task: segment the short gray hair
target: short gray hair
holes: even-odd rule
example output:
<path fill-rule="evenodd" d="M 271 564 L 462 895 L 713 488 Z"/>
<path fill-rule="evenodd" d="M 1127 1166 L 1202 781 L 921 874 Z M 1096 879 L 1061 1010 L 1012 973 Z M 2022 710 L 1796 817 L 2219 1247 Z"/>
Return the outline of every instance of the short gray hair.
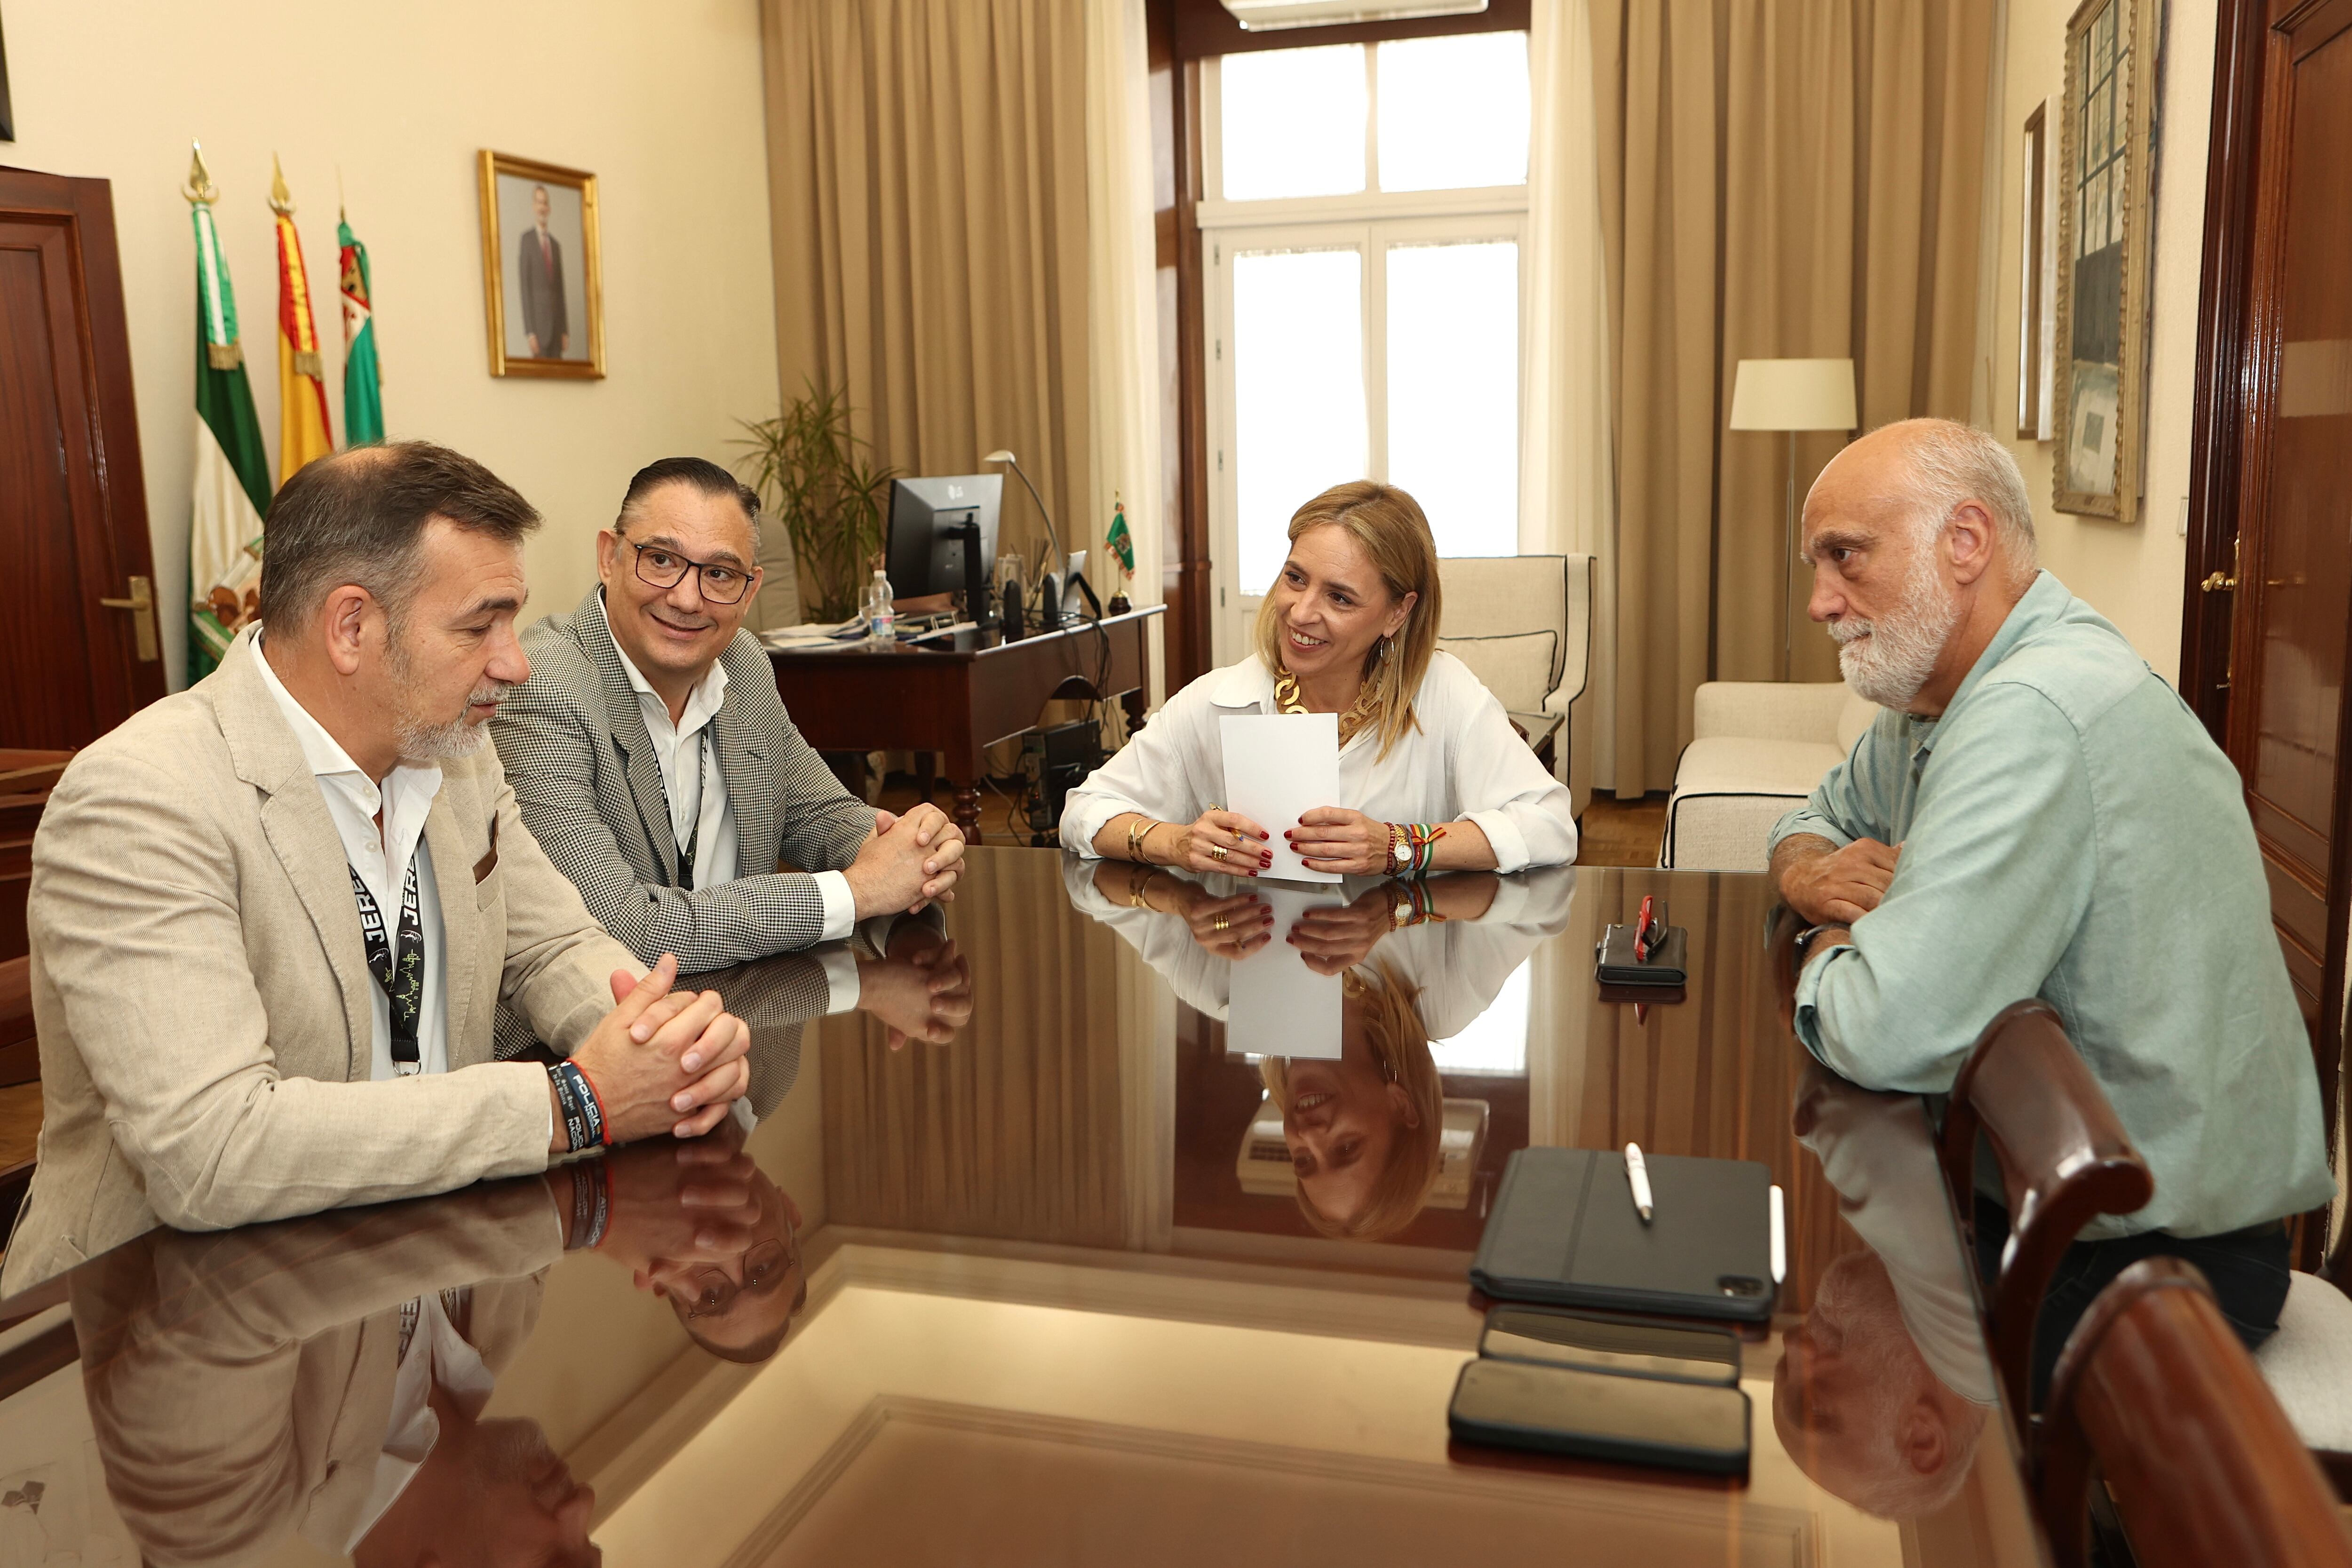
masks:
<path fill-rule="evenodd" d="M 541 523 L 540 514 L 520 494 L 476 460 L 430 442 L 413 440 L 366 445 L 313 460 L 284 482 L 267 512 L 258 595 L 260 618 L 267 626 L 289 631 L 315 614 L 330 593 L 346 584 L 366 588 L 397 627 L 425 577 L 424 539 L 433 519 L 444 518 L 459 529 L 516 546 Z"/>
<path fill-rule="evenodd" d="M 2021 470 L 2009 447 L 1988 432 L 1948 419 L 1921 416 L 1879 427 L 1898 432 L 1905 437 L 1904 452 L 1913 475 L 1917 522 L 1926 535 L 1932 538 L 1963 504 L 1975 500 L 1990 515 L 2016 573 L 2029 577 L 2035 569 L 2037 551 L 2032 506 Z"/>

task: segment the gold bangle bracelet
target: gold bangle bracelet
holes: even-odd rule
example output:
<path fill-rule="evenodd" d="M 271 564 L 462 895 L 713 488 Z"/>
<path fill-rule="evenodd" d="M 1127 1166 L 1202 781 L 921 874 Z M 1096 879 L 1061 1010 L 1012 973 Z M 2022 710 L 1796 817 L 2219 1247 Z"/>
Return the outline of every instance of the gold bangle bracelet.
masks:
<path fill-rule="evenodd" d="M 1137 821 L 1131 824 L 1128 831 L 1128 856 L 1130 860 L 1144 864 L 1151 864 L 1143 852 L 1142 845 L 1150 831 L 1159 825 L 1156 820 L 1142 816 L 1139 814 Z"/>

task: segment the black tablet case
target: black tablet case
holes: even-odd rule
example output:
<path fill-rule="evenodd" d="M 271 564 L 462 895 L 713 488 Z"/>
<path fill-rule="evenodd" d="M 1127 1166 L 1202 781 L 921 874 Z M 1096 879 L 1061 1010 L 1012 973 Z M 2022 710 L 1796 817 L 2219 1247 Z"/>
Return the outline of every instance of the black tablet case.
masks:
<path fill-rule="evenodd" d="M 1769 1269 L 1769 1171 L 1759 1163 L 1652 1154 L 1644 1161 L 1654 1198 L 1654 1221 L 1645 1225 L 1635 1211 L 1622 1152 L 1541 1147 L 1522 1149 L 1510 1155 L 1496 1205 L 1469 1272 L 1472 1284 L 1496 1300 L 1753 1322 L 1769 1321 L 1776 1292 Z"/>
<path fill-rule="evenodd" d="M 1634 957 L 1634 927 L 1630 924 L 1611 924 L 1596 949 L 1596 979 L 1602 984 L 1614 986 L 1675 988 L 1686 984 L 1687 931 L 1683 927 L 1670 927 L 1646 963 Z"/>

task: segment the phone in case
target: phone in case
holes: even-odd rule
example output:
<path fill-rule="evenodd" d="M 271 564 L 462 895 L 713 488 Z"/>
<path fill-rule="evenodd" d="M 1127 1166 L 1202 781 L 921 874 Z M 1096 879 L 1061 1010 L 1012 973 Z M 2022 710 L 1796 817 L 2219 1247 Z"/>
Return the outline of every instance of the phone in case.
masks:
<path fill-rule="evenodd" d="M 1750 1403 L 1739 1388 L 1601 1373 L 1497 1359 L 1479 1359 L 1463 1367 L 1447 1414 L 1452 1436 L 1465 1442 L 1725 1475 L 1746 1475 L 1749 1464 Z"/>
<path fill-rule="evenodd" d="M 1736 1386 L 1741 1365 L 1738 1337 L 1728 1330 L 1671 1325 L 1609 1314 L 1507 1304 L 1489 1311 L 1478 1350 L 1482 1356 L 1633 1376 L 1727 1386 Z"/>

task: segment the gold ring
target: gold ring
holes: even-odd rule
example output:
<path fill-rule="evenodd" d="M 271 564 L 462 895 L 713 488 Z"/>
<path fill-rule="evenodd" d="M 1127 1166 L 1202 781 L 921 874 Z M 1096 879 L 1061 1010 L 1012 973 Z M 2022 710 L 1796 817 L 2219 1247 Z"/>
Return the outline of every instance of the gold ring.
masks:
<path fill-rule="evenodd" d="M 1221 861 L 1226 858 L 1229 854 L 1229 848 L 1224 846 L 1213 846 L 1209 852 L 1212 858 Z"/>
<path fill-rule="evenodd" d="M 1226 930 L 1229 924 L 1229 917 L 1221 915 L 1214 918 L 1213 921 L 1213 930 L 1221 931 Z"/>

